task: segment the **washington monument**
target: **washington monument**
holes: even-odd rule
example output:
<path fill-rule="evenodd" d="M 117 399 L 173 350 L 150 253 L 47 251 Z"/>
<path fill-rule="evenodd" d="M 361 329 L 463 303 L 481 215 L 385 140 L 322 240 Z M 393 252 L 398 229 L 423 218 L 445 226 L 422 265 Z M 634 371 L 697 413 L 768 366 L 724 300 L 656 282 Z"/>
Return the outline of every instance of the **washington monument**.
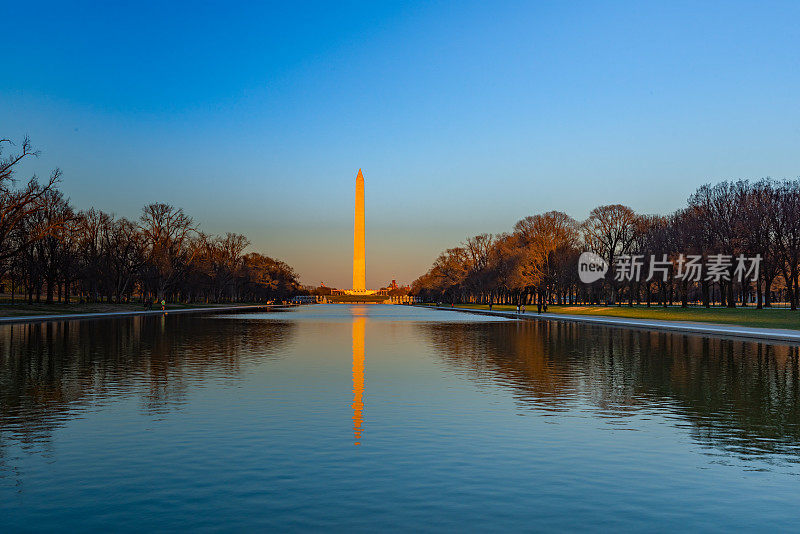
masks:
<path fill-rule="evenodd" d="M 353 273 L 353 280 L 352 291 L 358 293 L 366 293 L 365 276 L 365 220 L 364 197 L 364 180 L 361 169 L 359 169 L 356 180 L 355 197 L 354 224 Z"/>

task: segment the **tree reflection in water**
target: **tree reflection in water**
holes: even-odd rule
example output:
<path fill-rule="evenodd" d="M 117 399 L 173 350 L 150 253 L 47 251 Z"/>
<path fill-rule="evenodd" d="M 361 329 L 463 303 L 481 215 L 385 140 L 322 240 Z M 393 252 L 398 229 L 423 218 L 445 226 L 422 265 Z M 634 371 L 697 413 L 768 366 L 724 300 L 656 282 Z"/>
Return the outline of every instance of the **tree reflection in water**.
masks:
<path fill-rule="evenodd" d="M 296 326 L 294 322 L 175 316 L 91 321 L 76 321 L 0 326 L 0 440 L 5 432 L 23 443 L 47 442 L 53 431 L 86 406 L 95 405 L 128 395 L 140 398 L 146 412 L 156 415 L 181 406 L 188 386 L 210 375 L 224 379 L 235 379 L 240 373 L 240 366 L 250 360 L 278 357 L 279 348 L 291 338 Z"/>
<path fill-rule="evenodd" d="M 506 323 L 418 323 L 420 328 L 444 360 L 454 368 L 468 373 L 473 379 L 504 384 L 515 389 L 520 405 L 536 409 L 547 415 L 585 404 L 601 411 L 601 415 L 622 417 L 650 412 L 671 415 L 688 421 L 693 435 L 701 443 L 744 456 L 772 453 L 784 456 L 784 460 L 795 462 L 800 448 L 800 396 L 797 346 L 582 325 L 577 323 L 535 321 Z"/>

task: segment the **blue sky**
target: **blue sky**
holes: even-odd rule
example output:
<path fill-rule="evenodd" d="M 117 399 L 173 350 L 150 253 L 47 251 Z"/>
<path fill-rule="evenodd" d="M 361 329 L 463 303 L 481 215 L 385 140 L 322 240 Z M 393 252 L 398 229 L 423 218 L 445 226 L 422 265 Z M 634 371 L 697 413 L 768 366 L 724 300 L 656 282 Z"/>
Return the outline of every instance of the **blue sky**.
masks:
<path fill-rule="evenodd" d="M 564 2 L 284 3 L 256 6 L 231 2 L 111 5 L 23 2 L 4 5 L 3 75 L 0 79 L 0 138 L 30 136 L 43 155 L 24 170 L 43 174 L 56 165 L 64 170 L 64 188 L 78 208 L 96 207 L 134 218 L 145 203 L 164 200 L 184 208 L 207 232 L 245 232 L 257 249 L 296 266 L 304 282 L 350 286 L 353 186 L 358 167 L 365 172 L 367 213 L 367 283 L 373 288 L 393 278 L 408 283 L 425 270 L 439 251 L 479 232 L 503 232 L 526 215 L 558 208 L 581 220 L 596 205 L 621 202 L 642 213 L 666 213 L 678 208 L 699 184 L 727 179 L 800 176 L 800 2 L 669 2 Z"/>

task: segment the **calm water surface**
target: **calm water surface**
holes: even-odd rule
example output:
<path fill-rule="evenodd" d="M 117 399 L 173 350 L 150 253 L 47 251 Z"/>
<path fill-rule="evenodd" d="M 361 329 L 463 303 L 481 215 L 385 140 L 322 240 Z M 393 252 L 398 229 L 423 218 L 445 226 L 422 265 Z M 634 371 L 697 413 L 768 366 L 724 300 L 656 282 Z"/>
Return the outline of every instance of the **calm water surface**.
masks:
<path fill-rule="evenodd" d="M 800 384 L 797 347 L 562 323 L 501 321 L 450 312 L 387 306 L 321 305 L 281 313 L 88 321 L 0 327 L 0 531 L 221 529 L 344 530 L 550 530 L 554 529 L 629 530 L 796 530 L 800 516 Z"/>

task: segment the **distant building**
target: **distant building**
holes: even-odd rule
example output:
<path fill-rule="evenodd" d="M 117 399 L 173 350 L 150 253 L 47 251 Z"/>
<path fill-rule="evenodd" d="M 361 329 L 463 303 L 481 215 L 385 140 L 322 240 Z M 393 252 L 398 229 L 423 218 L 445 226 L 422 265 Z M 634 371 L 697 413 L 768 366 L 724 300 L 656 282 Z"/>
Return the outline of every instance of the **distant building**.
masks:
<path fill-rule="evenodd" d="M 399 286 L 394 278 L 389 285 L 385 287 L 380 288 L 377 292 L 378 295 L 387 296 L 405 296 L 409 294 L 411 289 L 410 286 Z"/>

